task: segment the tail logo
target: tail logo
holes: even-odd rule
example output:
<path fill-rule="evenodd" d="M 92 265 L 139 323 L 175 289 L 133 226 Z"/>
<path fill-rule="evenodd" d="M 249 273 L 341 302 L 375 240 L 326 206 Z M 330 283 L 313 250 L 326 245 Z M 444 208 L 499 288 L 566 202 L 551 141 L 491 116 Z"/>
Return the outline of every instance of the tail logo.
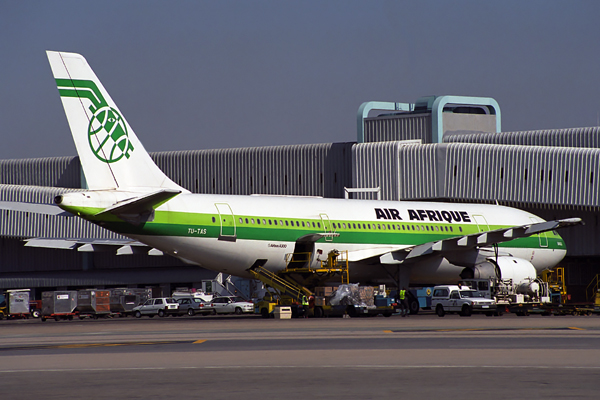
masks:
<path fill-rule="evenodd" d="M 91 150 L 98 159 L 106 163 L 113 163 L 119 161 L 124 157 L 129 158 L 131 153 L 134 149 L 128 137 L 127 125 L 124 119 L 117 110 L 108 105 L 94 81 L 62 79 L 56 79 L 57 84 L 61 97 L 71 97 L 78 98 L 83 101 L 85 100 L 90 102 L 89 109 L 92 113 L 88 127 L 88 139 Z"/>

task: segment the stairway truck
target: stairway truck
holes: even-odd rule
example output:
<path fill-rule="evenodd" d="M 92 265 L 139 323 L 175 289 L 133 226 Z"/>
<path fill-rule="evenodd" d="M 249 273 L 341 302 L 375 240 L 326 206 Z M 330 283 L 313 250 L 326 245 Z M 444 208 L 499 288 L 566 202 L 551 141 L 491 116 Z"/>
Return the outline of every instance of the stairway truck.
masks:
<path fill-rule="evenodd" d="M 0 294 L 0 319 L 5 318 L 28 318 L 30 315 L 29 301 L 30 295 L 30 289 L 22 289 L 20 290 L 8 290 Z"/>
<path fill-rule="evenodd" d="M 484 297 L 495 300 L 499 311 L 506 310 L 521 315 L 525 315 L 530 311 L 551 303 L 551 296 L 548 283 L 538 279 L 536 270 L 528 261 L 509 257 L 502 257 L 496 262 L 491 264 L 487 272 L 483 269 L 479 271 L 479 278 L 463 279 L 459 284 L 466 286 L 481 293 Z"/>

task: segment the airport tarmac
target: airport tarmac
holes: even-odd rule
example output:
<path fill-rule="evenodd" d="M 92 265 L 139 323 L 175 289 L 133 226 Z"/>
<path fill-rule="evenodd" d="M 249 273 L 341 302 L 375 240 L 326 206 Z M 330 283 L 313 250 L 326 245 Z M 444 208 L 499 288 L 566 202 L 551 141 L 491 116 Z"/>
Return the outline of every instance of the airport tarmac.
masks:
<path fill-rule="evenodd" d="M 252 316 L 227 316 L 57 321 L 22 320 L 18 321 L 0 321 L 0 384 L 5 398 L 18 399 L 42 398 L 47 399 L 84 398 L 172 399 L 191 396 L 214 399 L 255 399 L 274 396 L 287 399 L 437 398 L 450 399 L 481 397 L 496 399 L 533 398 L 595 398 L 600 387 L 600 316 L 533 316 L 473 317 L 418 315 L 409 317 L 332 319 L 265 320 Z"/>

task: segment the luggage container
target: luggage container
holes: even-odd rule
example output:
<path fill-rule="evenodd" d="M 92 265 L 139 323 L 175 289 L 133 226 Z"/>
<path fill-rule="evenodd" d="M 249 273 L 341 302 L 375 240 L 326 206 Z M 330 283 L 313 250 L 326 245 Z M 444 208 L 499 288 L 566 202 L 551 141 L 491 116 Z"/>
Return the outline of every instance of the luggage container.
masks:
<path fill-rule="evenodd" d="M 75 310 L 77 306 L 77 291 L 49 291 L 42 293 L 42 306 L 41 321 L 45 321 L 48 318 L 53 318 L 57 321 L 61 319 L 71 319 L 78 314 Z"/>
<path fill-rule="evenodd" d="M 82 318 L 89 316 L 93 318 L 97 318 L 100 316 L 106 316 L 111 313 L 110 304 L 110 290 L 84 289 L 77 291 L 77 309 L 79 312 L 79 317 Z"/>
<path fill-rule="evenodd" d="M 22 289 L 18 290 L 8 290 L 0 295 L 0 319 L 5 318 L 28 318 L 30 315 L 29 301 L 30 293 L 30 289 Z"/>
<path fill-rule="evenodd" d="M 133 315 L 133 308 L 143 303 L 148 299 L 152 297 L 152 289 L 148 288 L 116 288 L 114 289 L 110 289 L 110 309 L 111 313 L 119 314 L 121 316 Z"/>

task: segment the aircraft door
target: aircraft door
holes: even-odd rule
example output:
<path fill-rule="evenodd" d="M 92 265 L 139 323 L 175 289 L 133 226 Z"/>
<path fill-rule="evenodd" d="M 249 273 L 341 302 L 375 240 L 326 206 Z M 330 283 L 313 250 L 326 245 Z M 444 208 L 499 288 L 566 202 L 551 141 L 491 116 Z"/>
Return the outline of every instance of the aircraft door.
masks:
<path fill-rule="evenodd" d="M 325 233 L 333 233 L 333 231 L 331 223 L 327 214 L 321 213 L 319 215 L 321 219 L 323 226 L 323 228 Z M 333 237 L 325 237 L 325 241 L 329 241 L 329 242 L 333 241 Z"/>
<path fill-rule="evenodd" d="M 547 248 L 548 246 L 548 240 L 546 231 L 538 234 L 540 248 Z M 530 217 L 530 220 L 534 223 L 538 223 L 542 222 L 542 221 L 536 218 Z"/>
<path fill-rule="evenodd" d="M 236 231 L 235 218 L 232 210 L 230 206 L 226 203 L 215 203 L 215 207 L 216 207 L 219 214 L 220 230 L 219 240 L 236 240 Z"/>
<path fill-rule="evenodd" d="M 473 215 L 473 219 L 474 219 L 478 227 L 478 231 L 481 232 L 485 232 L 490 230 L 489 223 L 488 225 L 487 221 L 483 215 Z"/>

